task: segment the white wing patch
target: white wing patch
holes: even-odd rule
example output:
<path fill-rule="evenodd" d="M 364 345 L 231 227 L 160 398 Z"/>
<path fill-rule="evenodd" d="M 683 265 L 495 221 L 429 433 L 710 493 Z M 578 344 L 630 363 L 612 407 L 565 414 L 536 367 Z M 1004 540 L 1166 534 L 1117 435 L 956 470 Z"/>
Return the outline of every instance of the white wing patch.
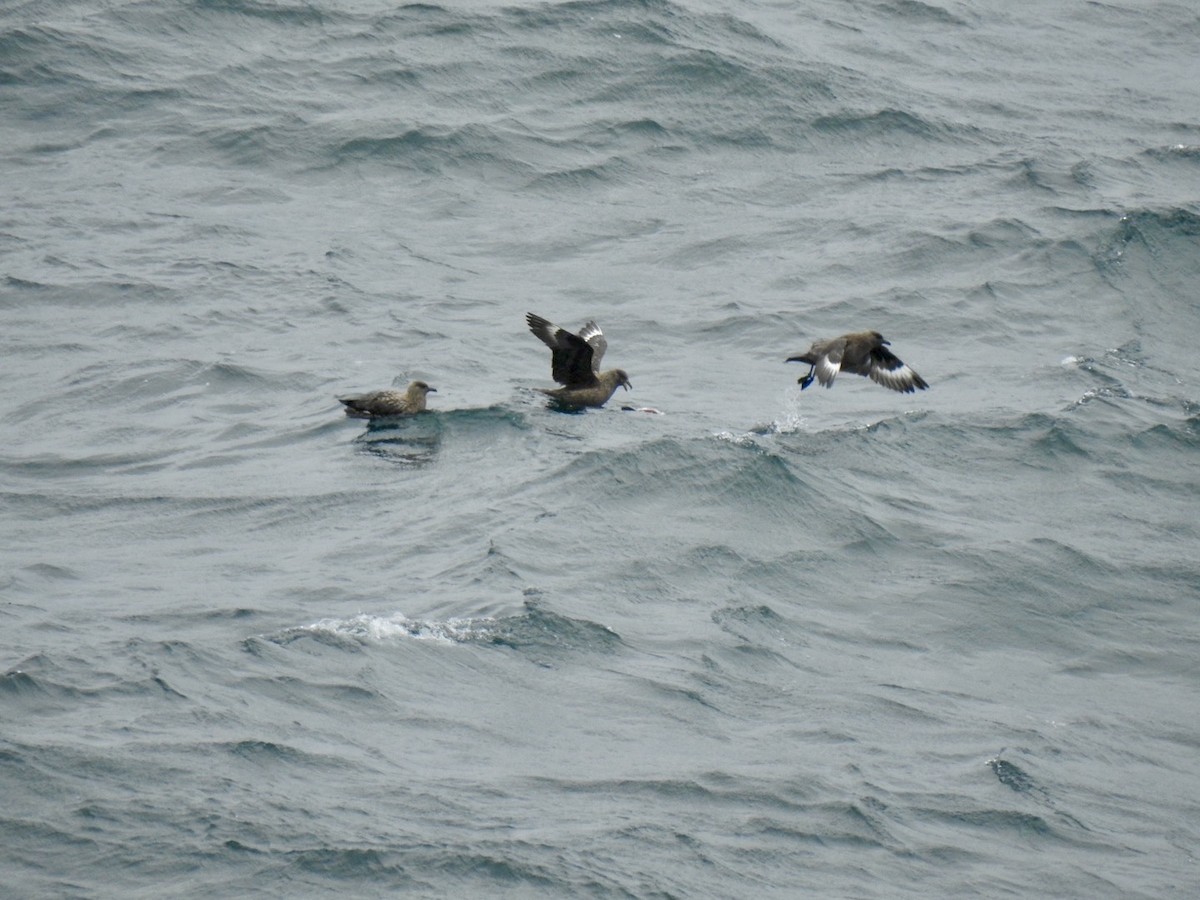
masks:
<path fill-rule="evenodd" d="M 828 388 L 832 386 L 833 381 L 835 377 L 841 370 L 840 357 L 838 362 L 832 362 L 828 354 L 819 358 L 815 366 L 817 377 L 820 383 Z"/>
<path fill-rule="evenodd" d="M 890 371 L 875 363 L 871 368 L 869 375 L 872 380 L 885 387 L 901 392 L 911 392 L 914 387 L 915 372 L 905 364 L 896 369 Z"/>
<path fill-rule="evenodd" d="M 595 321 L 589 321 L 580 329 L 579 336 L 586 342 L 590 342 L 593 337 L 598 336 L 602 336 L 602 331 Z"/>
<path fill-rule="evenodd" d="M 599 371 L 600 362 L 607 350 L 607 343 L 600 328 L 594 320 L 588 320 L 580 330 L 579 335 L 592 349 L 592 371 Z"/>

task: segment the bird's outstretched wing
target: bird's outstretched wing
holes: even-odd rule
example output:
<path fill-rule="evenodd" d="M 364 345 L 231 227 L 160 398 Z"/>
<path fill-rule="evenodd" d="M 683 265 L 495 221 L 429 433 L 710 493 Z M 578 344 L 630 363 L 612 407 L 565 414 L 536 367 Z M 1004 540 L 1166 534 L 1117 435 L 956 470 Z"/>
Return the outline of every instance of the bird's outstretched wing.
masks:
<path fill-rule="evenodd" d="M 552 350 L 552 375 L 555 381 L 568 387 L 584 387 L 596 384 L 595 364 L 606 349 L 606 342 L 598 326 L 593 321 L 586 324 L 579 334 L 573 334 L 532 313 L 527 313 L 527 322 L 532 333 Z"/>
<path fill-rule="evenodd" d="M 878 384 L 893 390 L 904 393 L 913 393 L 916 389 L 928 389 L 928 384 L 914 371 L 885 347 L 877 347 L 871 350 L 869 377 Z"/>
<path fill-rule="evenodd" d="M 814 363 L 815 373 L 820 384 L 828 388 L 832 387 L 833 380 L 841 370 L 845 346 L 843 341 L 839 339 L 831 342 L 817 355 Z"/>
<path fill-rule="evenodd" d="M 591 362 L 592 370 L 597 373 L 600 369 L 601 361 L 607 349 L 607 342 L 600 328 L 594 320 L 590 320 L 578 331 L 578 336 L 592 347 L 593 352 Z"/>

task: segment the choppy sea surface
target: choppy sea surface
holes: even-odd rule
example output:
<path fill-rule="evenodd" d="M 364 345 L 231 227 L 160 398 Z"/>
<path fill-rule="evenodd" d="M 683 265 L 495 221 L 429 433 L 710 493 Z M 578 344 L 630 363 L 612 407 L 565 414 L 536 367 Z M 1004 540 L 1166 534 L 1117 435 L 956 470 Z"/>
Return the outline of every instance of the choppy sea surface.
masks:
<path fill-rule="evenodd" d="M 551 3 L 16 0 L 0 7 L 0 857 L 4 897 L 1189 897 L 1200 890 L 1200 15 L 1192 3 L 609 0 Z M 549 353 L 524 327 L 528 310 L 573 329 L 596 318 L 634 390 L 580 415 L 548 409 Z M 901 395 L 852 375 L 800 392 L 792 356 L 815 338 L 878 328 L 932 389 Z M 375 426 L 345 419 L 334 397 L 417 379 L 437 387 L 424 416 Z"/>

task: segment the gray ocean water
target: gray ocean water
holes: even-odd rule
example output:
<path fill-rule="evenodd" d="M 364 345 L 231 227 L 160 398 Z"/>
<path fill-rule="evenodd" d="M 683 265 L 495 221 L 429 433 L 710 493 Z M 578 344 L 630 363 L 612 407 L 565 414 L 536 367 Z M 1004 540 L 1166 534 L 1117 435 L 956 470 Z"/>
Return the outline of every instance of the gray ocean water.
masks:
<path fill-rule="evenodd" d="M 1200 12 L 1192 3 L 616 0 L 546 3 L 17 0 L 0 6 L 0 798 L 0 893 L 5 897 L 1190 897 L 1200 892 L 1200 299 Z M 524 327 L 528 310 L 574 329 L 595 317 L 634 390 L 581 415 L 546 408 L 550 353 Z M 932 389 L 903 396 L 852 375 L 800 392 L 792 356 L 815 338 L 878 328 Z M 416 379 L 435 385 L 428 415 L 372 428 L 344 418 L 334 397 Z"/>

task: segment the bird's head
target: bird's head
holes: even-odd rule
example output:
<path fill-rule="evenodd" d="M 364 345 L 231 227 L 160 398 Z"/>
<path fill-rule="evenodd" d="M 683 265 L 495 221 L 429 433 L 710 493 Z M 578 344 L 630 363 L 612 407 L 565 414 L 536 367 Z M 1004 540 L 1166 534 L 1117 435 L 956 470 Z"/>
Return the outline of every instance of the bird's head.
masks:
<path fill-rule="evenodd" d="M 425 381 L 414 381 L 411 387 L 424 393 L 433 392 L 437 392 L 437 389 L 430 386 Z"/>
<path fill-rule="evenodd" d="M 625 371 L 621 369 L 616 369 L 617 382 L 627 390 L 630 390 L 632 386 Z"/>

